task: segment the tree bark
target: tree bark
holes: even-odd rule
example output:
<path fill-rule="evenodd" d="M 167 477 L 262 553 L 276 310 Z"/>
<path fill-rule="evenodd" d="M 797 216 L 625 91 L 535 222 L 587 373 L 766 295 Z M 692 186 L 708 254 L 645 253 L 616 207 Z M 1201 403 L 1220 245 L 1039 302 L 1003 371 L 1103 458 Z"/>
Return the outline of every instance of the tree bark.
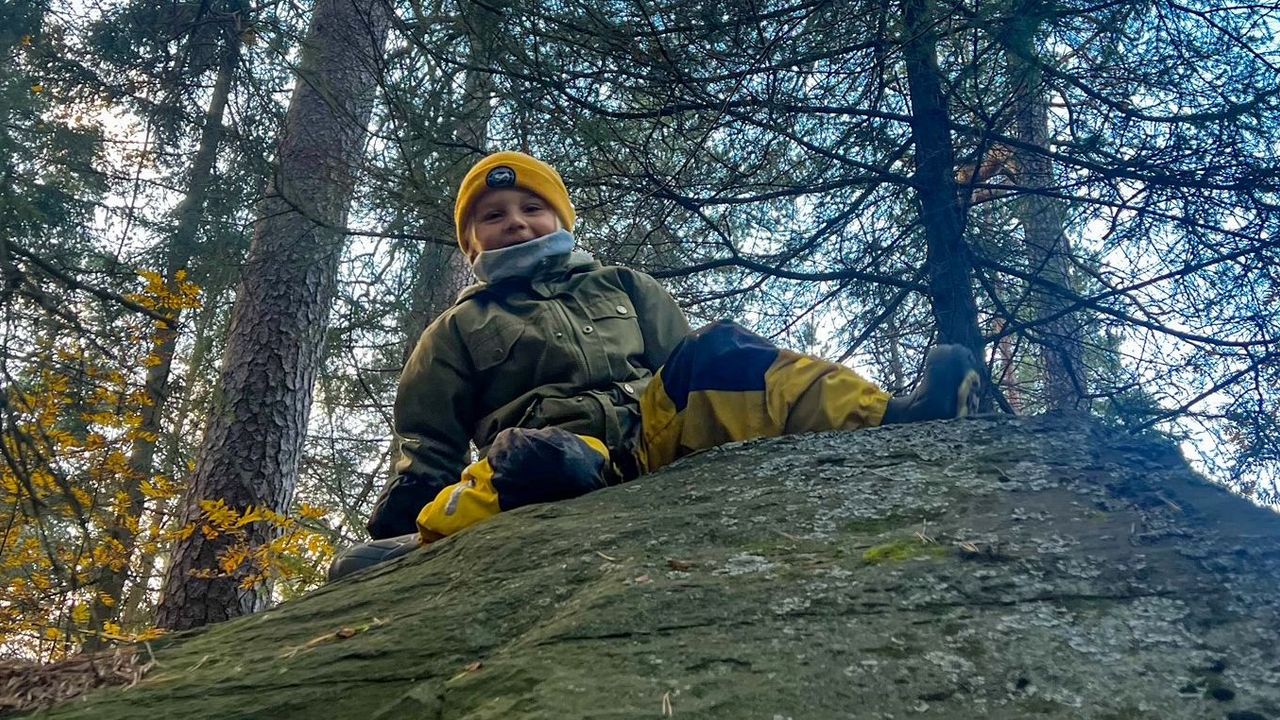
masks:
<path fill-rule="evenodd" d="M 980 359 L 984 357 L 984 344 L 977 320 L 977 312 L 972 286 L 972 262 L 963 237 L 965 215 L 959 200 L 947 102 L 942 90 L 931 0 L 902 0 L 904 30 L 903 51 L 912 111 L 911 127 L 915 146 L 914 184 L 920 204 L 920 215 L 926 238 L 926 267 L 933 312 L 940 342 L 964 344 Z"/>
<path fill-rule="evenodd" d="M 216 409 L 208 425 L 183 507 L 183 527 L 201 523 L 201 501 L 220 500 L 239 512 L 257 506 L 284 513 L 291 503 L 314 382 L 335 287 L 349 205 L 373 103 L 373 92 L 389 23 L 387 6 L 379 0 L 318 0 L 300 59 L 299 76 L 283 126 L 273 183 L 260 204 L 255 232 L 233 310 Z M 219 555 L 233 543 L 227 535 L 208 536 L 197 530 L 175 545 L 157 615 L 157 626 L 168 629 L 186 629 L 243 615 L 265 607 L 270 589 L 254 581 L 247 566 L 226 574 L 219 569 Z M 257 548 L 270 541 L 274 531 L 263 523 L 252 523 L 246 527 L 248 547 Z"/>
<path fill-rule="evenodd" d="M 1023 242 L 1028 268 L 1059 287 L 1070 289 L 1069 259 L 1070 247 L 1064 231 L 1065 213 L 1062 202 L 1046 196 L 1043 191 L 1054 186 L 1052 163 L 1045 152 L 1027 148 L 1047 149 L 1049 138 L 1049 100 L 1036 59 L 1034 40 L 1044 9 L 1037 0 L 1016 5 L 1008 30 L 1007 66 L 1013 84 L 1015 121 L 1014 136 L 1025 144 L 1012 150 L 1017 184 L 1022 194 L 1014 204 L 1014 211 L 1023 229 Z M 1065 296 L 1038 290 L 1043 295 L 1033 307 L 1040 317 L 1059 316 L 1040 325 L 1039 342 L 1043 368 L 1044 400 L 1048 409 L 1077 409 L 1087 393 L 1083 377 L 1082 353 L 1077 316 L 1062 311 L 1070 302 Z"/>

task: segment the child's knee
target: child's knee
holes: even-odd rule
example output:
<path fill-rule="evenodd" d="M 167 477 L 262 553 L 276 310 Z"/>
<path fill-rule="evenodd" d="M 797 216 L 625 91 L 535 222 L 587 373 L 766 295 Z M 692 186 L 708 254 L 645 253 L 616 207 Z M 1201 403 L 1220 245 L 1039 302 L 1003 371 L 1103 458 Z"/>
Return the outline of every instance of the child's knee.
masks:
<path fill-rule="evenodd" d="M 492 481 L 503 511 L 526 505 L 572 498 L 603 487 L 609 454 L 603 443 L 594 438 L 576 435 L 560 428 L 551 427 L 539 429 L 511 428 L 500 432 L 489 449 L 488 458 L 494 472 Z"/>

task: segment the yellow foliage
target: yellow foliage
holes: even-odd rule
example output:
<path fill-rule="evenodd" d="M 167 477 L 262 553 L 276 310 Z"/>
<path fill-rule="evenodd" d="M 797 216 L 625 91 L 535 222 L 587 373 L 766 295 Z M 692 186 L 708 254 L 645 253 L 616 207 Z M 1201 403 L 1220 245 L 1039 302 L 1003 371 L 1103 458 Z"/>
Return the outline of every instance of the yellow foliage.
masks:
<path fill-rule="evenodd" d="M 114 413 L 107 411 L 96 411 L 96 412 L 81 413 L 81 419 L 88 423 L 109 426 L 113 426 L 117 421 L 117 417 Z"/>
<path fill-rule="evenodd" d="M 125 402 L 134 407 L 149 407 L 154 403 L 150 393 L 143 389 L 138 389 L 127 393 L 125 397 Z"/>
<path fill-rule="evenodd" d="M 302 519 L 317 520 L 322 518 L 329 512 L 324 508 L 315 506 L 305 502 L 300 502 L 298 513 Z"/>
<path fill-rule="evenodd" d="M 168 631 L 158 628 L 150 628 L 139 633 L 129 636 L 128 642 L 145 642 L 157 639 L 165 635 Z"/>
<path fill-rule="evenodd" d="M 274 514 L 264 509 L 255 509 L 251 507 L 235 520 L 234 527 L 242 527 L 251 523 L 267 519 Z"/>
<path fill-rule="evenodd" d="M 219 565 L 224 574 L 230 575 L 233 574 L 243 566 L 250 557 L 250 550 L 244 546 L 234 546 L 221 554 L 219 561 Z"/>
<path fill-rule="evenodd" d="M 138 429 L 132 429 L 125 434 L 126 438 L 133 440 L 139 440 L 151 443 L 155 442 L 159 439 L 159 435 L 157 433 Z"/>
<path fill-rule="evenodd" d="M 204 578 L 230 574 L 241 587 L 250 588 L 270 580 L 285 597 L 320 583 L 334 549 L 326 537 L 299 523 L 323 521 L 329 510 L 303 503 L 291 515 L 263 507 L 232 507 L 217 499 L 200 504 L 201 516 L 186 527 L 174 522 L 174 510 L 185 489 L 184 483 L 159 473 L 148 476 L 130 467 L 129 457 L 138 442 L 160 442 L 161 436 L 143 425 L 143 415 L 154 401 L 143 385 L 146 367 L 160 363 L 164 337 L 183 310 L 200 307 L 201 291 L 182 271 L 167 277 L 151 270 L 139 273 L 141 288 L 131 298 L 140 305 L 168 314 L 170 321 L 135 316 L 118 327 L 119 355 L 106 360 L 98 350 L 70 342 L 30 351 L 47 359 L 5 389 L 16 432 L 0 435 L 8 456 L 35 459 L 19 476 L 8 464 L 0 463 L 0 510 L 17 514 L 0 541 L 0 644 L 48 661 L 77 651 L 83 639 L 91 635 L 122 642 L 155 638 L 159 632 L 130 627 L 114 618 L 94 619 L 93 606 L 119 609 L 121 596 L 104 592 L 103 579 L 132 568 L 128 582 L 150 582 L 155 564 L 175 539 L 186 540 L 197 532 L 222 544 L 216 567 L 198 571 Z M 37 520 L 21 512 L 35 500 L 51 510 Z M 56 524 L 55 540 L 39 523 Z M 184 458 L 187 471 L 193 469 L 193 458 Z M 146 500 L 138 510 L 135 499 Z"/>
<path fill-rule="evenodd" d="M 131 501 L 129 495 L 123 490 L 117 490 L 114 495 L 111 510 L 112 514 L 118 517 L 123 516 L 127 514 Z"/>
<path fill-rule="evenodd" d="M 70 432 L 63 430 L 54 428 L 50 428 L 45 430 L 44 436 L 48 443 L 56 446 L 60 446 L 64 449 L 77 447 L 79 444 L 75 437 Z"/>
<path fill-rule="evenodd" d="M 199 504 L 207 523 L 217 528 L 229 528 L 234 527 L 239 514 L 235 509 L 228 507 L 222 499 L 215 500 L 201 500 Z"/>
<path fill-rule="evenodd" d="M 93 503 L 93 497 L 85 489 L 78 487 L 71 487 L 71 493 L 80 508 L 89 508 Z"/>

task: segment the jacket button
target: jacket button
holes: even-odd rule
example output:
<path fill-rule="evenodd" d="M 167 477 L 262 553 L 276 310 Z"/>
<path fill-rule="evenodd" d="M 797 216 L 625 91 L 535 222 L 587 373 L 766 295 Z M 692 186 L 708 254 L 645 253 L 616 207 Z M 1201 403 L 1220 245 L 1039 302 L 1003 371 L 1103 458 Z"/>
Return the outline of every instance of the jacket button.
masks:
<path fill-rule="evenodd" d="M 631 384 L 624 384 L 623 389 L 629 394 L 635 395 L 635 390 Z"/>
<path fill-rule="evenodd" d="M 594 330 L 593 326 L 589 325 L 582 327 L 583 334 L 589 334 L 593 332 Z"/>
<path fill-rule="evenodd" d="M 623 315 L 627 314 L 627 308 L 621 305 L 617 305 L 615 309 L 619 314 Z"/>

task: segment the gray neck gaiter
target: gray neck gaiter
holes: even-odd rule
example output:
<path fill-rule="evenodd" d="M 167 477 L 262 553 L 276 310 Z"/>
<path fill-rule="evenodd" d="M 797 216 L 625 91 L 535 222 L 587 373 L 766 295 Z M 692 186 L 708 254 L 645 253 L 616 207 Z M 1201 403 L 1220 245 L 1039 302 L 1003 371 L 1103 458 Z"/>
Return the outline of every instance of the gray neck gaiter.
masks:
<path fill-rule="evenodd" d="M 473 272 L 481 282 L 494 283 L 513 277 L 527 277 L 534 274 L 542 260 L 551 257 L 570 254 L 574 246 L 574 237 L 571 232 L 562 229 L 532 240 L 497 250 L 484 251 L 478 254 L 472 264 Z"/>

